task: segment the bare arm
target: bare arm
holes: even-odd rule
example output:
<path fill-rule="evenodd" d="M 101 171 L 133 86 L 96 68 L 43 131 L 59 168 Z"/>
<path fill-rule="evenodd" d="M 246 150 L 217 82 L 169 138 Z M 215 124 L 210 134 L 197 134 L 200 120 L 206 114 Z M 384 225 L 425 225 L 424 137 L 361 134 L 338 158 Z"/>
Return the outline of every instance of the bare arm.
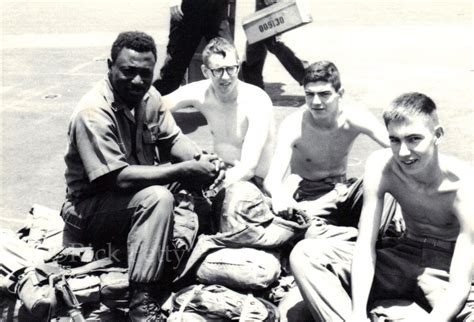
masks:
<path fill-rule="evenodd" d="M 384 125 L 380 122 L 377 119 L 368 109 L 358 106 L 353 109 L 349 111 L 349 119 L 352 125 L 358 129 L 361 132 L 367 135 L 376 142 L 383 147 L 389 147 L 390 145 L 389 137 L 386 129 Z"/>
<path fill-rule="evenodd" d="M 377 151 L 369 157 L 366 164 L 364 178 L 364 201 L 359 224 L 359 233 L 353 257 L 351 281 L 352 295 L 352 312 L 354 321 L 360 321 L 367 320 L 366 308 L 375 270 L 376 256 L 375 245 L 381 220 L 384 196 L 385 193 L 383 185 L 383 173 L 387 159 L 386 154 L 383 154 L 384 151 Z"/>
<path fill-rule="evenodd" d="M 291 146 L 295 138 L 301 130 L 301 124 L 295 124 L 294 118 L 290 114 L 290 117 L 284 120 L 279 129 L 276 143 L 276 147 L 268 173 L 264 181 L 264 188 L 272 195 L 272 207 L 275 213 L 280 213 L 296 206 L 296 202 L 292 196 L 292 192 L 288 191 L 284 184 L 285 177 L 288 173 L 290 168 L 290 163 L 292 155 L 292 148 Z"/>
<path fill-rule="evenodd" d="M 430 314 L 431 321 L 451 321 L 462 308 L 469 294 L 471 286 L 471 276 L 473 268 L 474 240 L 474 219 L 472 215 L 474 204 L 470 190 L 469 184 L 472 183 L 472 180 L 465 180 L 463 186 L 459 187 L 457 198 L 455 202 L 455 211 L 460 224 L 460 232 L 457 239 L 450 267 L 450 276 L 449 285 L 446 290 L 443 297 L 434 307 Z"/>
<path fill-rule="evenodd" d="M 150 186 L 168 184 L 177 181 L 185 180 L 192 177 L 196 182 L 209 185 L 217 175 L 216 167 L 212 162 L 218 159 L 214 154 L 200 157 L 199 161 L 195 160 L 191 160 L 173 164 L 166 164 L 157 166 L 141 165 L 131 165 L 105 175 L 96 179 L 98 184 L 111 187 L 111 188 L 121 190 L 138 190 Z"/>
<path fill-rule="evenodd" d="M 224 187 L 240 180 L 246 180 L 250 179 L 254 176 L 263 152 L 268 142 L 267 139 L 273 135 L 274 129 L 273 130 L 274 123 L 272 110 L 273 106 L 271 100 L 267 95 L 262 93 L 259 99 L 255 101 L 254 105 L 247 107 L 245 112 L 248 120 L 248 126 L 242 146 L 240 159 L 233 168 L 229 169 L 226 173 L 226 177 L 224 181 Z"/>
<path fill-rule="evenodd" d="M 195 83 L 192 83 L 187 85 L 180 87 L 171 93 L 161 97 L 162 104 L 164 108 L 172 112 L 173 112 L 186 107 L 193 107 L 200 108 L 199 100 L 198 98 L 203 96 L 203 91 L 202 87 Z"/>

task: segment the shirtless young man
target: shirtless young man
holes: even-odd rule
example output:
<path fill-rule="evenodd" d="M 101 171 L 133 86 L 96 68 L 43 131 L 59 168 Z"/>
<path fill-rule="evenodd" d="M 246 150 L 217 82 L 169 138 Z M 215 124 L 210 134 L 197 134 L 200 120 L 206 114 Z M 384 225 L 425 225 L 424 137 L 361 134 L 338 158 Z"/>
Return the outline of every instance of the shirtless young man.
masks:
<path fill-rule="evenodd" d="M 321 61 L 313 64 L 306 69 L 303 81 L 306 99 L 306 107 L 288 116 L 282 123 L 279 130 L 274 157 L 268 174 L 265 180 L 265 188 L 272 194 L 272 207 L 274 212 L 284 215 L 296 210 L 304 210 L 307 214 L 317 216 L 318 222 L 323 216 L 325 221 L 333 225 L 356 226 L 359 215 L 356 210 L 351 218 L 345 210 L 354 209 L 355 205 L 343 206 L 347 202 L 356 202 L 360 182 L 356 182 L 351 189 L 351 181 L 346 180 L 346 172 L 349 152 L 357 136 L 362 133 L 367 135 L 382 146 L 389 146 L 386 131 L 381 123 L 377 121 L 374 115 L 366 109 L 359 106 L 343 104 L 342 98 L 344 93 L 337 68 L 331 61 Z M 300 181 L 296 192 L 288 187 L 295 176 Z M 312 226 L 306 235 L 313 234 Z"/>
<path fill-rule="evenodd" d="M 266 176 L 274 148 L 274 124 L 272 108 L 272 103 L 268 95 L 258 87 L 239 81 L 237 77 L 239 68 L 239 62 L 237 52 L 234 46 L 226 40 L 218 37 L 211 40 L 203 51 L 203 60 L 202 71 L 206 79 L 188 84 L 163 97 L 164 104 L 172 111 L 182 108 L 192 106 L 199 110 L 207 120 L 212 134 L 214 152 L 226 163 L 233 166 L 227 170 L 223 185 L 224 187 L 241 180 L 247 180 L 257 177 L 262 179 Z"/>
<path fill-rule="evenodd" d="M 471 285 L 471 273 L 473 269 L 474 233 L 474 218 L 472 214 L 474 207 L 471 190 L 474 172 L 472 168 L 458 160 L 438 153 L 438 146 L 444 130 L 439 126 L 435 103 L 423 93 L 406 93 L 395 99 L 388 110 L 384 112 L 384 119 L 390 136 L 391 150 L 376 151 L 368 158 L 364 179 L 364 204 L 360 221 L 360 230 L 353 256 L 351 283 L 349 277 L 352 253 L 346 250 L 340 251 L 337 244 L 305 243 L 295 248 L 291 256 L 296 280 L 307 302 L 312 309 L 313 316 L 324 321 L 367 321 L 367 306 L 380 299 L 402 299 L 413 300 L 428 312 L 404 317 L 412 321 L 474 321 L 474 289 Z M 375 244 L 381 217 L 383 198 L 387 192 L 399 202 L 406 225 L 406 233 L 387 248 L 376 249 Z M 333 262 L 336 257 L 339 263 L 329 271 L 327 264 Z M 352 285 L 352 301 L 348 293 Z"/>

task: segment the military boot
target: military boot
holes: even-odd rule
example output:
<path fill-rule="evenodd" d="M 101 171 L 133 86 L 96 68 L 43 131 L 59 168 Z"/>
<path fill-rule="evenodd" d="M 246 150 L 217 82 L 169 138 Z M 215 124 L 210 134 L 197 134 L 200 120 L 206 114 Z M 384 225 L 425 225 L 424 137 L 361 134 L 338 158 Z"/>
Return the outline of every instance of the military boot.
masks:
<path fill-rule="evenodd" d="M 23 303 L 26 309 L 33 315 L 37 317 L 46 317 L 48 314 L 52 306 L 55 306 L 56 301 L 54 289 L 47 284 L 43 285 L 39 285 L 36 275 L 35 270 L 27 270 L 20 276 L 19 276 L 16 288 L 16 293 L 18 297 Z"/>
<path fill-rule="evenodd" d="M 149 322 L 153 321 L 162 322 L 166 321 L 166 317 L 161 313 L 161 308 L 154 295 L 153 284 L 145 283 L 136 283 L 130 282 L 130 286 L 131 296 L 129 307 L 129 320 L 133 322 L 137 321 L 142 322 Z"/>

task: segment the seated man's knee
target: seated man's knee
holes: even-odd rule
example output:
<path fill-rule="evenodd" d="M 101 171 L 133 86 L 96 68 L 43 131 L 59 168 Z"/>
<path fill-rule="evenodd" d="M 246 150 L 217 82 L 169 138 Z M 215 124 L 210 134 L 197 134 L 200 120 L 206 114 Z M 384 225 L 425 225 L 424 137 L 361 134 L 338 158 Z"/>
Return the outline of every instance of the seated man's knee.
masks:
<path fill-rule="evenodd" d="M 247 225 L 257 226 L 272 220 L 273 216 L 268 205 L 266 203 L 262 192 L 252 183 L 244 181 L 239 181 L 229 186 L 219 194 L 214 203 L 214 211 L 220 232 L 238 231 L 242 229 Z"/>
<path fill-rule="evenodd" d="M 174 204 L 174 197 L 172 193 L 165 187 L 161 186 L 150 186 L 138 192 L 135 196 L 139 199 L 139 203 L 142 207 L 149 208 L 153 207 L 159 204 L 163 207 L 167 208 L 172 209 Z"/>
<path fill-rule="evenodd" d="M 238 181 L 234 183 L 233 183 L 226 188 L 226 197 L 231 196 L 235 194 L 242 195 L 248 195 L 259 194 L 261 193 L 259 189 L 252 183 L 248 181 Z"/>
<path fill-rule="evenodd" d="M 263 195 L 261 191 L 257 187 L 257 186 L 252 183 L 248 181 L 239 181 L 234 183 L 227 187 L 223 193 L 225 194 L 223 202 L 228 203 L 239 201 L 243 201 L 258 200 L 263 199 Z"/>
<path fill-rule="evenodd" d="M 300 270 L 306 264 L 312 259 L 318 257 L 318 251 L 325 249 L 325 241 L 321 239 L 304 239 L 297 243 L 293 249 L 290 255 L 290 265 L 293 272 L 294 273 Z"/>
<path fill-rule="evenodd" d="M 155 186 L 151 186 L 146 188 L 142 190 L 149 198 L 154 199 L 160 201 L 173 201 L 174 199 L 173 195 L 166 187 L 157 185 Z"/>

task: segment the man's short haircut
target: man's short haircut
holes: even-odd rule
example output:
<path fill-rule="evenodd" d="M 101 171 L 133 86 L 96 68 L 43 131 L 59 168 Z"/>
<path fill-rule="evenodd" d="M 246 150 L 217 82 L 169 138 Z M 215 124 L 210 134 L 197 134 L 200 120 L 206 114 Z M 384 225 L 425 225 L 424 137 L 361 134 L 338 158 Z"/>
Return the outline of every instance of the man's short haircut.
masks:
<path fill-rule="evenodd" d="M 231 53 L 234 54 L 238 62 L 238 56 L 237 51 L 234 45 L 230 43 L 227 39 L 220 37 L 216 37 L 211 39 L 204 49 L 202 55 L 203 63 L 207 66 L 209 61 L 209 57 L 213 54 L 217 54 L 223 56 L 221 57 L 226 57 L 226 55 Z"/>
<path fill-rule="evenodd" d="M 303 80 L 303 86 L 311 82 L 319 82 L 319 81 L 331 83 L 334 89 L 338 92 L 341 87 L 341 84 L 339 72 L 336 66 L 332 62 L 328 61 L 319 61 L 312 64 L 307 68 L 306 68 Z"/>
<path fill-rule="evenodd" d="M 111 50 L 111 58 L 112 62 L 114 62 L 123 48 L 131 49 L 142 53 L 151 51 L 157 60 L 157 52 L 156 45 L 152 37 L 147 34 L 143 32 L 137 31 L 126 31 L 119 34 L 113 44 Z"/>
<path fill-rule="evenodd" d="M 434 124 L 438 124 L 438 118 L 436 110 L 436 106 L 434 102 L 431 98 L 424 94 L 416 92 L 409 92 L 411 93 L 406 93 L 399 96 L 393 100 L 388 109 L 383 112 L 383 117 L 386 127 L 391 122 L 406 122 L 410 116 L 423 116 L 433 121 Z"/>

